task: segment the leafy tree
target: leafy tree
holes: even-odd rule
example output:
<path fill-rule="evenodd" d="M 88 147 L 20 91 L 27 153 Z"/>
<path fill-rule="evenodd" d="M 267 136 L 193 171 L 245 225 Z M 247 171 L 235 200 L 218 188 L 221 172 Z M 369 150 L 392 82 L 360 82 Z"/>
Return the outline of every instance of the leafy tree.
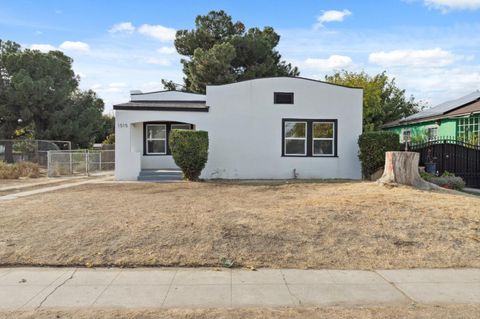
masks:
<path fill-rule="evenodd" d="M 112 133 L 108 135 L 102 142 L 102 144 L 115 144 L 115 133 Z"/>
<path fill-rule="evenodd" d="M 178 53 L 186 57 L 180 60 L 183 66 L 185 89 L 192 92 L 205 93 L 206 85 L 213 84 L 222 84 L 261 77 L 274 76 L 299 76 L 298 68 L 281 60 L 281 56 L 275 49 L 281 37 L 270 27 L 266 27 L 262 30 L 254 27 L 246 31 L 243 22 L 233 22 L 231 17 L 223 11 L 212 11 L 205 15 L 196 17 L 194 30 L 179 30 L 176 35 L 175 44 Z"/>
<path fill-rule="evenodd" d="M 21 46 L 11 41 L 4 41 L 0 40 L 0 138 L 4 139 L 8 139 L 12 138 L 19 124 L 19 113 L 14 106 L 8 103 L 9 94 L 8 90 L 12 79 L 8 72 L 6 64 L 7 64 L 6 57 L 13 54 L 18 54 Z"/>
<path fill-rule="evenodd" d="M 103 101 L 97 98 L 93 92 L 82 92 L 78 89 L 79 79 L 75 74 L 72 68 L 73 60 L 60 51 L 52 51 L 45 53 L 35 50 L 26 49 L 22 50 L 19 45 L 11 41 L 0 41 L 0 138 L 7 139 L 17 138 L 18 132 L 29 132 L 34 139 L 71 139 L 76 145 L 86 147 L 91 139 L 89 135 L 98 131 L 101 124 L 103 107 Z M 6 159 L 11 161 L 11 149 L 7 144 L 6 151 Z M 66 123 L 76 130 L 66 128 Z"/>
<path fill-rule="evenodd" d="M 103 116 L 102 114 L 102 122 L 101 127 L 98 134 L 94 137 L 96 143 L 102 143 L 109 135 L 114 134 L 115 124 L 115 117 L 113 116 L 104 114 Z"/>
<path fill-rule="evenodd" d="M 1 133 L 4 138 L 13 138 L 14 131 L 18 128 L 19 122 L 23 126 L 33 124 L 37 139 L 41 136 L 43 131 L 47 130 L 50 124 L 49 120 L 52 114 L 64 107 L 70 96 L 78 88 L 78 78 L 72 70 L 72 59 L 68 57 L 59 51 L 52 51 L 45 53 L 35 50 L 19 50 L 12 52 L 1 52 L 2 82 L 6 83 L 3 89 L 0 109 L 7 119 L 0 124 Z"/>
<path fill-rule="evenodd" d="M 161 82 L 163 85 L 165 90 L 169 91 L 173 91 L 177 90 L 178 84 L 177 84 L 173 81 L 172 80 L 168 80 L 162 79 Z"/>
<path fill-rule="evenodd" d="M 186 69 L 190 77 L 188 82 L 190 91 L 205 93 L 206 85 L 209 84 L 219 84 L 235 82 L 236 77 L 231 64 L 235 56 L 235 48 L 229 43 L 223 43 L 219 44 L 215 44 L 210 50 L 205 50 L 200 48 L 195 50 L 192 61 L 186 65 Z"/>
<path fill-rule="evenodd" d="M 343 71 L 325 77 L 326 81 L 337 84 L 363 88 L 364 92 L 363 99 L 363 132 L 379 130 L 383 124 L 417 113 L 422 107 L 415 100 L 413 96 L 405 97 L 405 91 L 396 86 L 395 79 L 391 79 L 383 72 L 374 76 L 371 76 L 364 72 L 357 73 L 353 72 Z"/>
<path fill-rule="evenodd" d="M 101 134 L 105 123 L 105 118 L 101 116 L 104 108 L 103 100 L 99 99 L 94 91 L 78 91 L 72 94 L 64 108 L 51 115 L 49 128 L 41 132 L 40 138 L 45 139 L 56 139 L 60 138 L 71 141 L 73 147 L 88 148 L 95 142 L 96 137 Z"/>

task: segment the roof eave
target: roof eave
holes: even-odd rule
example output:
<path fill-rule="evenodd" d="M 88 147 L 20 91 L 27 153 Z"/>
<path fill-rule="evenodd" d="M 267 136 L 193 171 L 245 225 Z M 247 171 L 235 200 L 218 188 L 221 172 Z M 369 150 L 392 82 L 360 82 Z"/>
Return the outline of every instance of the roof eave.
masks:
<path fill-rule="evenodd" d="M 117 105 L 113 105 L 113 109 L 116 110 L 140 111 L 169 111 L 190 112 L 208 112 L 209 110 L 209 106 L 201 107 L 202 108 L 182 107 L 168 107 L 154 106 L 156 107 L 148 106 L 133 106 Z"/>

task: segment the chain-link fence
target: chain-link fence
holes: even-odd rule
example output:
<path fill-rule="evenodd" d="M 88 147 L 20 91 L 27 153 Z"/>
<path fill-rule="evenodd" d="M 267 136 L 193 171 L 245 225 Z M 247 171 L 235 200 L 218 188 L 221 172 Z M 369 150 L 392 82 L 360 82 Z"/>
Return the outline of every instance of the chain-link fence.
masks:
<path fill-rule="evenodd" d="M 115 150 L 68 150 L 64 151 L 60 150 L 53 150 L 48 152 L 48 176 L 51 177 L 71 175 L 88 175 L 108 171 L 113 171 L 115 168 Z"/>
<path fill-rule="evenodd" d="M 55 150 L 71 150 L 71 141 L 51 140 L 15 139 L 17 140 L 0 140 L 0 161 L 3 161 L 13 163 L 21 161 L 28 161 L 36 163 L 43 167 L 47 167 L 48 163 L 48 151 Z"/>

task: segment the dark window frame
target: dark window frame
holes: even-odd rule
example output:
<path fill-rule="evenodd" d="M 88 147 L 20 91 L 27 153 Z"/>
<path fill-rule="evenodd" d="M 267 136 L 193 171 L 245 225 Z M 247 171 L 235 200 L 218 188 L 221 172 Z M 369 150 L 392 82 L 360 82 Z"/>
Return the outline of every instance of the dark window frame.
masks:
<path fill-rule="evenodd" d="M 190 125 L 190 129 L 194 129 L 195 127 L 193 124 L 181 122 L 169 121 L 155 121 L 151 122 L 143 122 L 143 156 L 171 156 L 171 153 L 169 145 L 169 138 L 171 130 L 171 126 L 177 124 L 185 124 Z M 151 124 L 159 124 L 166 125 L 166 153 L 164 154 L 148 154 L 147 151 L 147 135 L 146 137 L 147 132 L 146 127 Z"/>
<path fill-rule="evenodd" d="M 294 92 L 274 92 L 274 104 L 294 104 Z M 281 101 L 279 98 L 280 95 L 288 96 L 291 97 L 291 102 L 289 101 Z"/>
<path fill-rule="evenodd" d="M 144 143 L 145 145 L 144 149 L 145 155 L 167 155 L 167 138 L 168 140 L 167 132 L 168 126 L 164 123 L 146 123 L 144 127 L 144 133 L 145 139 Z M 148 127 L 150 127 L 151 126 L 163 126 L 165 129 L 165 138 L 158 138 L 153 140 L 163 141 L 164 143 L 165 151 L 164 153 L 154 152 L 148 152 L 148 142 L 149 140 L 147 136 Z"/>
<path fill-rule="evenodd" d="M 316 119 L 294 118 L 282 118 L 281 140 L 282 144 L 281 151 L 281 157 L 292 157 L 301 158 L 305 157 L 320 158 L 325 158 L 338 157 L 338 119 Z M 285 122 L 307 122 L 306 141 L 307 147 L 306 151 L 306 155 L 300 155 L 285 154 Z M 334 150 L 333 155 L 313 155 L 313 122 L 329 122 L 333 123 L 334 127 L 333 152 Z"/>

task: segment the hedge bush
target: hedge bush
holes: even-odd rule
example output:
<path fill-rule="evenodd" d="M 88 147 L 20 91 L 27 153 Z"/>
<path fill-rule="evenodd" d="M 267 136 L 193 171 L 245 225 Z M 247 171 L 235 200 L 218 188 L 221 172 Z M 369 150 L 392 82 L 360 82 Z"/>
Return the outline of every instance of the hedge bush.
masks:
<path fill-rule="evenodd" d="M 208 132 L 204 131 L 182 130 L 172 130 L 169 137 L 169 144 L 172 155 L 175 162 L 182 170 L 186 179 L 194 181 L 198 179 L 208 159 Z"/>
<path fill-rule="evenodd" d="M 385 165 L 385 152 L 390 151 L 396 151 L 400 150 L 399 136 L 397 133 L 385 131 L 374 131 L 361 134 L 358 141 L 359 149 L 359 158 L 362 164 L 362 172 L 364 177 L 368 177 L 374 173 Z"/>
<path fill-rule="evenodd" d="M 461 177 L 457 176 L 456 176 L 452 173 L 446 171 L 440 176 L 435 176 L 428 173 L 424 172 L 421 173 L 421 177 L 425 180 L 432 183 L 444 188 L 450 189 L 461 190 L 466 186 L 464 181 Z"/>

